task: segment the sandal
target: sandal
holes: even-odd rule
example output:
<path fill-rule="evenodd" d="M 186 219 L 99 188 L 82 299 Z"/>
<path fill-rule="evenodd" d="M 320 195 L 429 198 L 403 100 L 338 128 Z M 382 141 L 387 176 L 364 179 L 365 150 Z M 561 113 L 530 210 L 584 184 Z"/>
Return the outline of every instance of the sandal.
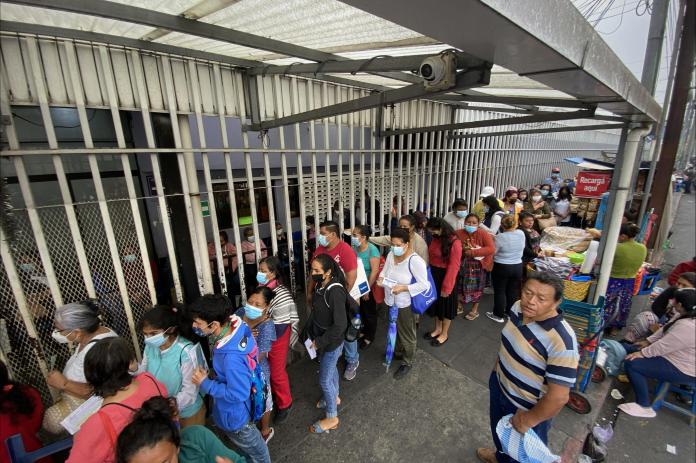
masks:
<path fill-rule="evenodd" d="M 338 423 L 332 427 L 330 428 L 325 429 L 321 427 L 320 421 L 316 421 L 311 427 L 310 425 L 309 432 L 312 433 L 319 434 L 328 433 L 332 430 L 336 430 L 338 427 Z"/>
<path fill-rule="evenodd" d="M 470 312 L 466 314 L 464 318 L 467 320 L 472 321 L 479 317 L 479 313 L 477 312 Z"/>
<path fill-rule="evenodd" d="M 325 399 L 321 399 L 317 402 L 316 407 L 318 409 L 324 409 L 326 408 L 326 404 Z M 341 400 L 339 399 L 338 399 L 336 405 L 338 408 L 341 404 Z"/>
<path fill-rule="evenodd" d="M 272 427 L 270 427 L 270 431 L 265 435 L 264 436 L 262 432 L 262 437 L 266 443 L 267 444 L 274 436 L 274 428 Z"/>

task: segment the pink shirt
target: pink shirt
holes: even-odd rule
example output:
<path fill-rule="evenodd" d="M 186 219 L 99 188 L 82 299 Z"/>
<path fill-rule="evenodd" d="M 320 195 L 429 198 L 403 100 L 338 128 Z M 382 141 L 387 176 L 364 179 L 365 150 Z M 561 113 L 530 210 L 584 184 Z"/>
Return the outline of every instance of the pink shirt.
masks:
<path fill-rule="evenodd" d="M 244 263 L 249 264 L 255 264 L 257 261 L 255 253 L 255 244 L 248 241 L 249 240 L 244 240 L 241 244 L 242 251 L 244 258 Z M 265 244 L 261 240 L 260 244 L 261 254 L 261 258 L 267 257 L 267 253 Z"/>
<path fill-rule="evenodd" d="M 223 259 L 223 263 L 224 267 L 228 267 L 231 259 L 231 268 L 232 272 L 236 271 L 238 264 L 238 260 L 236 254 L 236 250 L 235 246 L 228 242 L 225 246 L 221 246 L 221 251 Z M 215 247 L 213 242 L 208 243 L 208 249 L 209 257 L 211 261 L 216 259 L 216 252 Z M 227 258 L 233 255 L 232 259 Z"/>
<path fill-rule="evenodd" d="M 313 258 L 320 254 L 327 254 L 340 266 L 344 273 L 347 273 L 357 269 L 358 260 L 357 255 L 353 250 L 351 246 L 341 240 L 337 246 L 330 250 L 327 248 L 322 246 L 318 246 L 312 257 Z"/>
<path fill-rule="evenodd" d="M 134 382 L 138 384 L 137 390 L 129 397 L 118 403 L 111 403 L 104 406 L 96 413 L 87 419 L 75 436 L 73 446 L 68 459 L 65 463 L 83 463 L 87 462 L 100 463 L 113 463 L 115 459 L 115 440 L 120 432 L 131 420 L 133 412 L 139 409 L 146 400 L 152 397 L 161 395 L 167 397 L 167 391 L 164 385 L 160 383 L 150 373 L 143 373 L 134 378 Z"/>
<path fill-rule="evenodd" d="M 647 347 L 643 348 L 641 352 L 645 358 L 658 357 L 663 357 L 683 373 L 692 377 L 696 377 L 696 319 L 692 318 L 685 318 L 674 323 L 664 335 L 663 327 L 646 339 L 652 343 Z"/>

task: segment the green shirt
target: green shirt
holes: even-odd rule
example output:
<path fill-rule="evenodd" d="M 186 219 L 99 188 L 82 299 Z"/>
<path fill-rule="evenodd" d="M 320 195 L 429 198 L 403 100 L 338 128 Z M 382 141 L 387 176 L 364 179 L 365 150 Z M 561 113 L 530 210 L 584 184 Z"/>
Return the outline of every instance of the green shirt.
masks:
<path fill-rule="evenodd" d="M 360 260 L 361 260 L 368 278 L 371 273 L 370 259 L 375 257 L 379 259 L 380 255 L 379 251 L 374 244 L 368 242 L 367 248 L 364 252 L 360 252 L 358 248 L 353 248 L 357 255 Z"/>
<path fill-rule="evenodd" d="M 635 278 L 647 255 L 647 248 L 642 244 L 632 239 L 618 244 L 616 250 L 613 262 L 610 277 L 615 278 L 626 279 Z"/>
<path fill-rule="evenodd" d="M 210 463 L 215 461 L 215 457 L 219 456 L 228 458 L 235 463 L 246 463 L 245 459 L 232 450 L 226 447 L 214 433 L 204 426 L 196 425 L 186 427 L 181 430 L 181 437 L 180 448 L 178 457 L 180 463 Z"/>

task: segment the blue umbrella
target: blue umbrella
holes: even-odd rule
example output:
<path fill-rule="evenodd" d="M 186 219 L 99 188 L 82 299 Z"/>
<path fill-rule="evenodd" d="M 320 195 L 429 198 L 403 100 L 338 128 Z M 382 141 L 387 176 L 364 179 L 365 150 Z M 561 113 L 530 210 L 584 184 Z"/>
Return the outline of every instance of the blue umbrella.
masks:
<path fill-rule="evenodd" d="M 389 312 L 389 322 L 387 338 L 386 352 L 386 356 L 385 360 L 386 370 L 388 371 L 391 364 L 393 358 L 396 341 L 396 337 L 397 333 L 396 323 L 398 316 L 398 307 L 395 305 L 390 307 Z"/>

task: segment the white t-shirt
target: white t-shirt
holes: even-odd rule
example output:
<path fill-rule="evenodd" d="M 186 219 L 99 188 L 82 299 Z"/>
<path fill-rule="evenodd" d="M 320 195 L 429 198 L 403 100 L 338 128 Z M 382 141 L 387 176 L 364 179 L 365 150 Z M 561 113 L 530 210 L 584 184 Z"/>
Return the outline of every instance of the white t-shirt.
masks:
<path fill-rule="evenodd" d="M 561 223 L 568 223 L 571 219 L 568 213 L 570 209 L 570 202 L 566 199 L 561 200 L 557 200 L 555 204 L 554 212 L 560 219 L 560 216 L 567 215 L 564 219 L 561 219 Z"/>
<path fill-rule="evenodd" d="M 394 304 L 399 308 L 409 307 L 411 304 L 411 296 L 419 294 L 428 289 L 429 285 L 427 274 L 427 267 L 425 262 L 419 255 L 414 253 L 409 256 L 400 263 L 395 263 L 393 254 L 391 251 L 387 257 L 382 271 L 379 276 L 394 282 L 390 286 L 384 283 L 385 297 L 386 304 L 390 306 Z M 408 292 L 404 292 L 394 295 L 391 290 L 391 286 L 396 285 L 408 285 Z M 412 276 L 416 281 L 411 284 Z"/>
<path fill-rule="evenodd" d="M 111 337 L 115 337 L 118 335 L 114 332 L 111 331 L 94 336 L 92 339 L 82 350 L 76 349 L 66 363 L 63 374 L 68 380 L 81 383 L 87 383 L 84 372 L 84 360 L 87 353 L 95 344 L 95 341 Z"/>

